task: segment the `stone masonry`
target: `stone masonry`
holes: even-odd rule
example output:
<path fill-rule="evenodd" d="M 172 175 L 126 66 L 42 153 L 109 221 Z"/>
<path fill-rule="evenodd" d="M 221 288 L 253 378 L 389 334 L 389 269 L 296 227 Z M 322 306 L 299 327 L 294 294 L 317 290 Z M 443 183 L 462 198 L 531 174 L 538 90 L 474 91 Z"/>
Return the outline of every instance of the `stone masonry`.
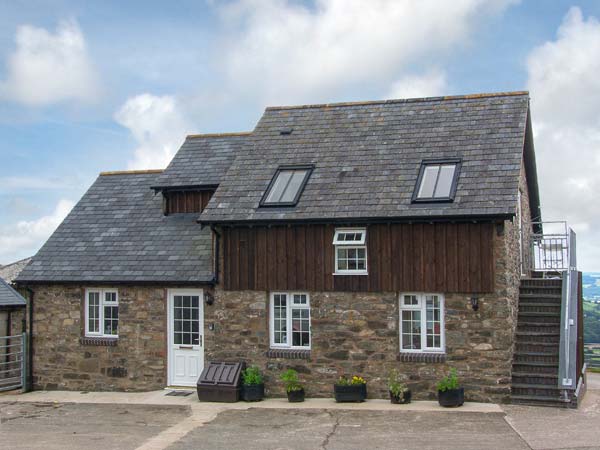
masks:
<path fill-rule="evenodd" d="M 35 389 L 111 390 L 144 391 L 163 388 L 166 383 L 167 348 L 166 339 L 166 287 L 141 287 L 119 286 L 119 337 L 115 346 L 84 344 L 81 339 L 84 335 L 83 318 L 84 286 L 53 286 L 35 286 L 34 313 L 34 385 Z"/>

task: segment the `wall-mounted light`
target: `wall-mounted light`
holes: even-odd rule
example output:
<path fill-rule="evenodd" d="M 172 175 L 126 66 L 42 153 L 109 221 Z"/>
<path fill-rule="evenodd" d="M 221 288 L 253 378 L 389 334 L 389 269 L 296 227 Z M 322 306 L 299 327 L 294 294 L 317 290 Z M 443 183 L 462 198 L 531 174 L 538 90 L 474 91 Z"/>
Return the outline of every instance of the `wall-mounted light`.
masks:
<path fill-rule="evenodd" d="M 471 306 L 474 311 L 478 311 L 479 307 L 479 301 L 478 297 L 471 297 L 470 302 L 471 300 Z"/>
<path fill-rule="evenodd" d="M 213 305 L 214 301 L 214 296 L 212 295 L 213 294 L 208 292 L 206 293 L 205 294 L 205 300 L 206 304 L 210 306 Z"/>

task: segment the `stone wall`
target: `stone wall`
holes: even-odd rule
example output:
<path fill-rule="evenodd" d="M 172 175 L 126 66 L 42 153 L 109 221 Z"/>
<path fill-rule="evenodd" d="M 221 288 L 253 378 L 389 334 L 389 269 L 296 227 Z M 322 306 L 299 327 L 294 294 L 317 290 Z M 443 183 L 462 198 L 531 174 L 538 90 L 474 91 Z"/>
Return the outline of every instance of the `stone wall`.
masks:
<path fill-rule="evenodd" d="M 130 390 L 143 391 L 162 388 L 166 383 L 167 346 L 166 341 L 166 287 L 119 287 L 119 337 L 115 346 L 97 345 L 86 345 L 80 341 L 84 334 L 83 310 L 85 286 L 53 286 L 34 286 L 34 385 L 36 389 L 101 390 Z"/>
<path fill-rule="evenodd" d="M 479 310 L 475 312 L 471 307 L 470 295 L 445 295 L 446 362 L 405 362 L 399 352 L 398 293 L 390 292 L 382 293 L 310 292 L 312 345 L 309 360 L 267 356 L 269 349 L 269 301 L 268 292 L 215 290 L 215 305 L 205 307 L 206 360 L 243 360 L 250 364 L 256 364 L 265 372 L 267 395 L 284 396 L 283 386 L 278 377 L 282 370 L 291 367 L 299 371 L 309 396 L 327 397 L 332 395 L 332 385 L 340 375 L 361 375 L 368 380 L 369 397 L 378 398 L 387 397 L 387 375 L 393 369 L 398 369 L 413 390 L 415 399 L 430 399 L 435 397 L 435 384 L 452 366 L 456 368 L 466 389 L 467 399 L 474 401 L 504 402 L 509 400 L 514 332 L 516 321 L 519 279 L 518 260 L 518 245 L 513 224 L 509 221 L 497 225 L 494 241 L 494 252 L 496 268 L 495 293 L 479 296 Z M 209 331 L 210 323 L 214 329 Z"/>

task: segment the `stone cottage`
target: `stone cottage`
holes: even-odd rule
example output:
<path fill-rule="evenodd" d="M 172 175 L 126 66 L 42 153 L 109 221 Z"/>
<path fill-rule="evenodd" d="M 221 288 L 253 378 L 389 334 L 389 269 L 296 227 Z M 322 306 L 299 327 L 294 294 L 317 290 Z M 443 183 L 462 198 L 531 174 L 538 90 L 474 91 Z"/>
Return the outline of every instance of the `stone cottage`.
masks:
<path fill-rule="evenodd" d="M 568 404 L 574 401 L 582 367 L 561 363 L 560 351 L 572 351 L 573 342 L 563 343 L 560 328 L 564 266 L 536 264 L 542 227 L 528 93 L 510 93 L 267 108 L 252 133 L 189 135 L 166 170 L 102 173 L 17 280 L 31 290 L 34 386 L 41 389 L 144 390 L 194 385 L 206 361 L 226 360 L 258 365 L 266 374 L 268 395 L 283 395 L 278 373 L 291 366 L 300 372 L 309 396 L 331 396 L 333 382 L 341 375 L 359 374 L 368 380 L 370 397 L 387 397 L 387 374 L 395 368 L 404 376 L 417 399 L 433 398 L 436 382 L 452 367 L 457 369 L 470 400 L 500 402 L 513 401 Z M 542 276 L 550 271 L 563 277 L 552 281 Z"/>

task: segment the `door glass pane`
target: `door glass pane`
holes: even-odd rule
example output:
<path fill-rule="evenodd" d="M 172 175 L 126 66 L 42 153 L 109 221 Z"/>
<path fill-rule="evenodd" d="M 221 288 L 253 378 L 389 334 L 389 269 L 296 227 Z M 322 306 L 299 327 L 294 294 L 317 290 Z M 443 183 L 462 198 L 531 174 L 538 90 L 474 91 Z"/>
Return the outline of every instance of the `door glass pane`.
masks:
<path fill-rule="evenodd" d="M 173 341 L 175 345 L 199 345 L 200 337 L 199 319 L 200 309 L 200 296 L 174 296 L 173 305 L 173 327 L 174 337 Z"/>

